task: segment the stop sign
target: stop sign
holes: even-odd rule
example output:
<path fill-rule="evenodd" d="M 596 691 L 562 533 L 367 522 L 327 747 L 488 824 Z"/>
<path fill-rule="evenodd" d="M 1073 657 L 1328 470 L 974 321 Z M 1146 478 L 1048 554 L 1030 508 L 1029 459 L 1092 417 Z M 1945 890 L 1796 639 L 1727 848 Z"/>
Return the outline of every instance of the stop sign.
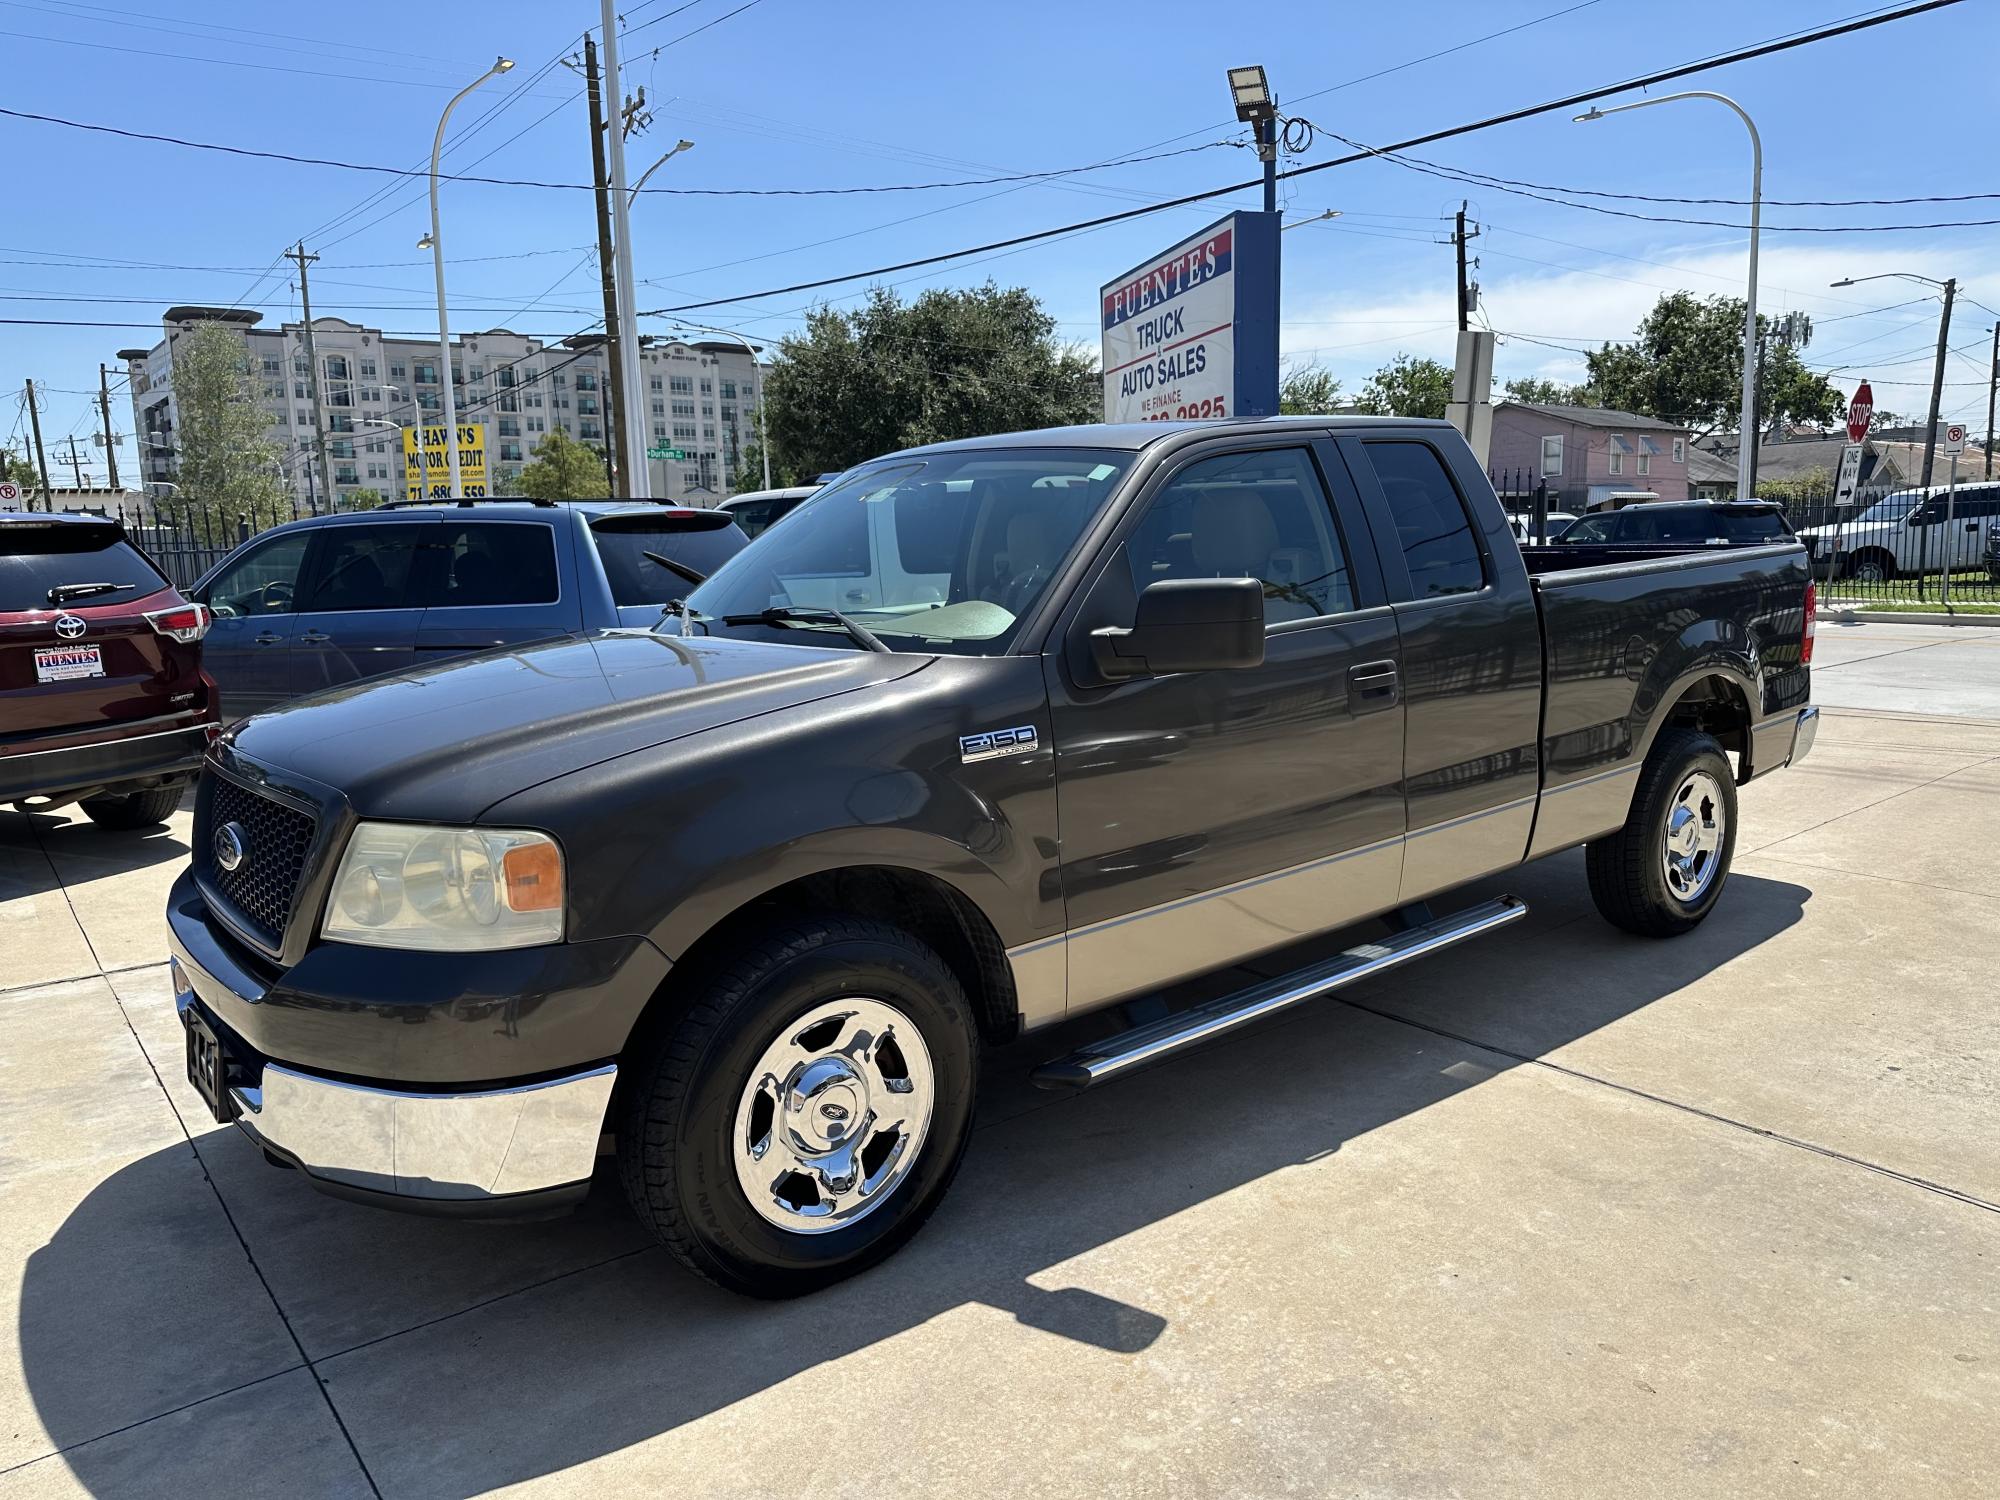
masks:
<path fill-rule="evenodd" d="M 1847 419 L 1847 430 L 1850 443 L 1857 444 L 1864 442 L 1873 414 L 1873 400 L 1870 386 L 1865 380 L 1858 388 L 1850 402 Z"/>

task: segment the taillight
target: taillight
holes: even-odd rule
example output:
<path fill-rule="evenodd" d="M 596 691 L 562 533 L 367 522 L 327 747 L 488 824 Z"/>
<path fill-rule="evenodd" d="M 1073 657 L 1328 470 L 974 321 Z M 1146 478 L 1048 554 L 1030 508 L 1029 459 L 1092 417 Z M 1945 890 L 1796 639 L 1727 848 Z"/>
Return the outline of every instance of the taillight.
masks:
<path fill-rule="evenodd" d="M 146 612 L 144 616 L 158 634 L 183 644 L 192 644 L 202 640 L 212 621 L 211 613 L 206 606 L 198 603 L 190 603 L 162 610 Z"/>
<path fill-rule="evenodd" d="M 1801 659 L 1802 664 L 1809 665 L 1812 660 L 1814 647 L 1816 624 L 1816 585 L 1808 581 L 1806 590 L 1804 608 L 1804 626 L 1802 642 Z"/>

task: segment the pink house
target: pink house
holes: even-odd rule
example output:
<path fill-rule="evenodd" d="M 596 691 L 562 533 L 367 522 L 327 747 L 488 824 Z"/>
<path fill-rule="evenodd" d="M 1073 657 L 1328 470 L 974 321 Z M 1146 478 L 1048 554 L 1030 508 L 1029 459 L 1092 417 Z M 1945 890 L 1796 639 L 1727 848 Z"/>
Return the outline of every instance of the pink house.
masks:
<path fill-rule="evenodd" d="M 1685 426 L 1638 414 L 1584 406 L 1528 404 L 1507 400 L 1494 407 L 1488 468 L 1499 474 L 1520 471 L 1548 482 L 1552 507 L 1579 511 L 1617 492 L 1651 492 L 1663 500 L 1689 499 L 1688 465 L 1689 431 Z"/>

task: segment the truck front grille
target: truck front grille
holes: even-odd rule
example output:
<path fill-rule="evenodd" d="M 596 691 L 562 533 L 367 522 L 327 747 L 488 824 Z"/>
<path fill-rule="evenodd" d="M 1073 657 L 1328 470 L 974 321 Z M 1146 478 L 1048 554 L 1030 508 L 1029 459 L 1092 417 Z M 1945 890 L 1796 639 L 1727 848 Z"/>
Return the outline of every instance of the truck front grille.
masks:
<path fill-rule="evenodd" d="M 279 950 L 317 828 L 316 820 L 310 815 L 211 772 L 208 778 L 207 822 L 196 830 L 197 868 L 239 926 L 273 953 Z M 239 829 L 243 856 L 236 869 L 223 869 L 217 854 L 217 833 L 232 823 Z"/>

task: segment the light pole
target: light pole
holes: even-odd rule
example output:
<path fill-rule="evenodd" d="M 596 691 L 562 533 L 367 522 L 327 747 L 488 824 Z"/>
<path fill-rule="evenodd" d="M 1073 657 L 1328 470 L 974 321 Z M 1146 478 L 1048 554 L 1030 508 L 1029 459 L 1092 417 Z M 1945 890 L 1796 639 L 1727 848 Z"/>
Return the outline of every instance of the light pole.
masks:
<path fill-rule="evenodd" d="M 746 337 L 737 331 L 676 320 L 680 326 L 733 339 L 742 344 L 752 364 L 752 398 L 755 403 L 763 474 L 763 489 L 772 489 L 771 463 L 761 390 L 761 366 L 756 349 Z"/>
<path fill-rule="evenodd" d="M 1749 251 L 1743 347 L 1743 369 L 1739 426 L 1738 499 L 1753 499 L 1756 447 L 1756 376 L 1758 265 L 1760 234 L 1762 153 L 1761 138 L 1749 114 L 1734 99 L 1716 92 L 1696 90 L 1639 100 L 1605 109 L 1594 108 L 1573 118 L 1579 122 L 1598 120 L 1612 114 L 1681 100 L 1704 99 L 1725 105 L 1739 117 L 1750 136 L 1753 163 L 1749 232 Z"/>
<path fill-rule="evenodd" d="M 1919 274 L 1900 271 L 1876 274 L 1859 278 L 1844 278 L 1829 284 L 1836 289 L 1876 279 L 1905 279 L 1939 288 L 1943 291 L 1943 308 L 1940 320 L 1925 442 L 1921 487 L 1928 488 L 1932 481 L 1936 432 L 1939 416 L 1949 328 L 1956 288 L 1956 278 L 1949 278 L 1942 282 Z"/>
<path fill-rule="evenodd" d="M 418 245 L 433 251 L 438 313 L 443 415 L 446 432 L 450 494 L 454 501 L 462 498 L 449 339 L 438 188 L 439 163 L 446 124 L 455 105 L 489 79 L 509 71 L 514 65 L 510 59 L 499 57 L 493 67 L 454 96 L 441 115 L 434 138 L 429 185 L 431 230 Z"/>

